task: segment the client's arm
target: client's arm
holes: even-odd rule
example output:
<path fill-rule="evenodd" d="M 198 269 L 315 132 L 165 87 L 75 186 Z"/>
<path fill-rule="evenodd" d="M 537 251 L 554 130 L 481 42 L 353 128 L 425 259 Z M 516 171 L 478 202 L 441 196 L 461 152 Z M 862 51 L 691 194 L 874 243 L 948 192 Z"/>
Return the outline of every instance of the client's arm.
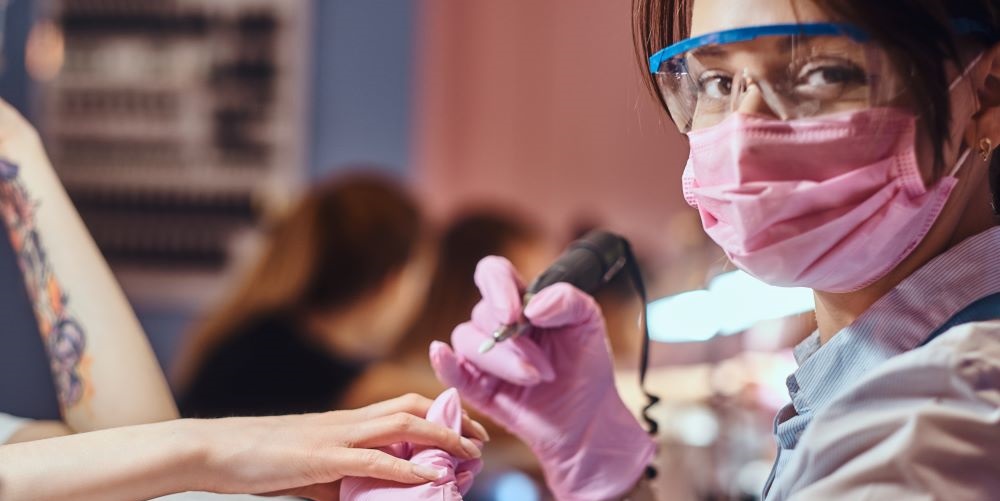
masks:
<path fill-rule="evenodd" d="M 379 478 L 407 484 L 418 484 L 438 479 L 442 473 L 435 468 L 413 464 L 376 449 L 403 441 L 439 448 L 464 460 L 480 456 L 478 446 L 449 429 L 417 417 L 426 415 L 431 403 L 429 399 L 407 396 L 356 410 L 294 416 L 200 420 L 178 420 L 84 433 L 0 447 L 0 501 L 94 500 L 142 500 L 177 492 L 196 490 L 223 493 L 282 493 L 316 499 L 336 499 L 337 483 L 344 476 Z M 477 438 L 484 438 L 481 426 L 463 416 L 463 431 Z"/>
<path fill-rule="evenodd" d="M 25 442 L 68 435 L 73 433 L 62 421 L 29 421 L 21 426 L 8 437 L 5 443 L 10 444 Z"/>
<path fill-rule="evenodd" d="M 6 102 L 0 101 L 0 218 L 8 231 L 48 355 L 64 420 L 73 431 L 80 432 L 117 426 L 167 420 L 178 416 L 171 394 L 138 320 L 53 170 L 35 130 Z"/>

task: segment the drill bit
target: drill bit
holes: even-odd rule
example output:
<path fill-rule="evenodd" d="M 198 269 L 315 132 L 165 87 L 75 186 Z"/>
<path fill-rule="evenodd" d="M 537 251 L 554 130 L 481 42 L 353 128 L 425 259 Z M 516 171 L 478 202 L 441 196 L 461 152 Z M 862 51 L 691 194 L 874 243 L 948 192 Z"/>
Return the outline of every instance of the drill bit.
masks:
<path fill-rule="evenodd" d="M 499 328 L 493 333 L 491 338 L 483 342 L 479 348 L 479 353 L 482 354 L 486 353 L 493 349 L 499 343 L 514 338 L 518 337 L 526 333 L 530 328 L 530 323 L 523 321 L 512 325 L 504 325 Z"/>

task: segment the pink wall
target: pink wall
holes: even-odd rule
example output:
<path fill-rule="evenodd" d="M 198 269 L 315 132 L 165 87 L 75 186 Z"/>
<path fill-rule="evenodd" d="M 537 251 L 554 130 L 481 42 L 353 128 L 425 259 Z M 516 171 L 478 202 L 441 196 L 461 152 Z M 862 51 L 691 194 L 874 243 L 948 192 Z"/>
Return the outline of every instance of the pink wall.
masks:
<path fill-rule="evenodd" d="M 664 256 L 675 252 L 667 231 L 679 212 L 686 221 L 694 214 L 681 199 L 679 178 L 687 153 L 686 143 L 644 89 L 631 44 L 630 1 L 520 0 L 490 1 L 426 0 L 419 3 L 414 155 L 419 189 L 437 215 L 448 215 L 463 205 L 479 203 L 508 203 L 540 220 L 561 239 L 580 220 L 597 221 L 628 236 L 648 255 Z"/>

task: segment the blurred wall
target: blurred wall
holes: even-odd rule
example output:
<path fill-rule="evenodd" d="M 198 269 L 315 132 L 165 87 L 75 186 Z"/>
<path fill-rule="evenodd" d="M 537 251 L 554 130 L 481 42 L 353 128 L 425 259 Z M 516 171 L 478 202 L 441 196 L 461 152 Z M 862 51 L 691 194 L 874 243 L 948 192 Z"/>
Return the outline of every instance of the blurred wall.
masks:
<path fill-rule="evenodd" d="M 375 164 L 393 174 L 405 177 L 410 160 L 410 119 L 413 20 L 415 11 L 413 1 L 314 0 L 313 49 L 313 73 L 309 109 L 311 114 L 309 180 L 322 177 L 350 163 Z M 202 312 L 185 310 L 165 305 L 139 303 L 134 305 L 162 365 L 169 367 L 178 351 L 183 337 Z"/>
<path fill-rule="evenodd" d="M 313 125 L 312 170 L 317 177 L 347 163 L 358 162 L 379 164 L 400 175 L 406 175 L 410 161 L 410 152 L 413 21 L 417 2 L 409 0 L 317 0 L 315 28 Z"/>
<path fill-rule="evenodd" d="M 425 0 L 418 19 L 417 94 L 415 121 L 415 161 L 421 190 L 437 214 L 449 214 L 470 203 L 504 203 L 536 216 L 554 235 L 567 236 L 572 226 L 585 222 L 601 224 L 628 235 L 647 256 L 663 256 L 670 245 L 668 226 L 672 215 L 683 209 L 679 178 L 688 151 L 685 143 L 643 87 L 643 74 L 633 56 L 630 1 L 526 0 L 468 2 L 445 0 Z"/>

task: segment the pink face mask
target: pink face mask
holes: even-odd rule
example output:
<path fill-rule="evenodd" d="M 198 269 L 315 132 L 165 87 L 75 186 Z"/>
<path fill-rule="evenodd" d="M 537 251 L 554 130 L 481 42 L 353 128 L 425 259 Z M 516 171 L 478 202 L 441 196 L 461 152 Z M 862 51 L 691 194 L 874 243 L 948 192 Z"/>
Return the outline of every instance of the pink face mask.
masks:
<path fill-rule="evenodd" d="M 815 118 L 781 121 L 736 113 L 717 126 L 689 133 L 691 153 L 682 179 L 686 201 L 699 210 L 705 230 L 739 268 L 769 284 L 781 286 L 801 286 L 829 292 L 851 292 L 865 287 L 888 274 L 920 243 L 938 217 L 957 181 L 954 175 L 970 153 L 966 151 L 953 171 L 930 187 L 925 187 L 917 162 L 915 145 L 916 115 L 896 109 L 876 108 Z"/>

